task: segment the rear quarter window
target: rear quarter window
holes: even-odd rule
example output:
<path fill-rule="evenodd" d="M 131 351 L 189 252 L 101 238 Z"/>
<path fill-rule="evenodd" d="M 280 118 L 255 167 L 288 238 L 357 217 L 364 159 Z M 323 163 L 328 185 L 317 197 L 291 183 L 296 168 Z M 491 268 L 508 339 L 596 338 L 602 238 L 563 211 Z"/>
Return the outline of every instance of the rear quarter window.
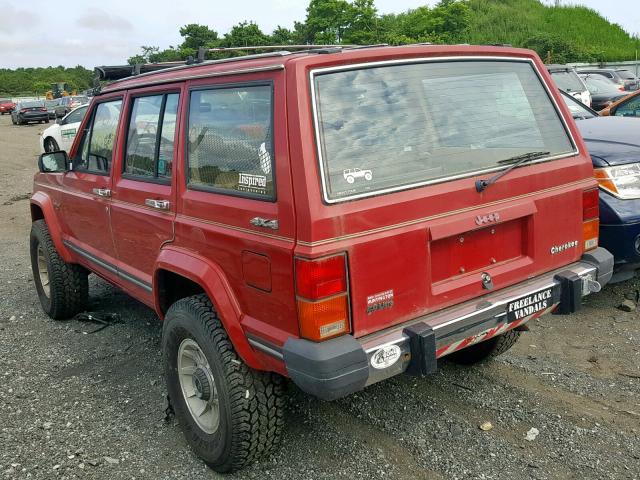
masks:
<path fill-rule="evenodd" d="M 272 85 L 252 85 L 250 86 L 230 86 L 192 91 L 190 97 L 188 137 L 188 185 L 193 188 L 201 188 L 229 194 L 245 196 L 261 199 L 273 199 L 275 195 L 273 171 L 272 120 Z"/>
<path fill-rule="evenodd" d="M 527 61 L 466 61 L 432 61 L 419 63 L 395 64 L 332 71 L 328 70 L 312 72 L 316 128 L 325 200 L 329 203 L 399 190 L 503 168 L 499 161 L 533 151 L 549 151 L 548 156 L 540 161 L 574 154 L 576 150 L 557 109 L 531 63 Z"/>

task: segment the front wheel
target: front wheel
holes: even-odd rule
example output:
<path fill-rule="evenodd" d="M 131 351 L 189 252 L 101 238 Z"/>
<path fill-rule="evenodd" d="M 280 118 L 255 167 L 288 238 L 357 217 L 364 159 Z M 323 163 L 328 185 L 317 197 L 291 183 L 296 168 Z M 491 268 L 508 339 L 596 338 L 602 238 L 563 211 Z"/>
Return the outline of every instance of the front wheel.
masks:
<path fill-rule="evenodd" d="M 255 371 L 246 366 L 236 353 L 207 295 L 196 295 L 178 301 L 169 308 L 164 322 L 162 339 L 167 387 L 175 412 L 187 440 L 193 450 L 210 467 L 219 472 L 230 472 L 241 468 L 272 451 L 279 443 L 283 422 L 283 409 L 284 405 L 282 378 L 274 374 Z"/>
<path fill-rule="evenodd" d="M 70 318 L 84 309 L 88 298 L 88 272 L 80 265 L 66 263 L 59 254 L 56 249 L 44 219 L 33 222 L 30 237 L 30 250 L 33 276 L 37 292 L 42 308 L 48 316 L 54 319 L 65 319 Z"/>
<path fill-rule="evenodd" d="M 498 356 L 506 352 L 516 343 L 520 336 L 521 331 L 511 330 L 490 339 L 460 350 L 447 356 L 446 358 L 458 364 L 469 365 L 482 362 Z"/>
<path fill-rule="evenodd" d="M 44 142 L 44 146 L 45 152 L 52 152 L 59 151 L 59 147 L 55 139 L 51 138 L 52 137 L 47 137 Z"/>

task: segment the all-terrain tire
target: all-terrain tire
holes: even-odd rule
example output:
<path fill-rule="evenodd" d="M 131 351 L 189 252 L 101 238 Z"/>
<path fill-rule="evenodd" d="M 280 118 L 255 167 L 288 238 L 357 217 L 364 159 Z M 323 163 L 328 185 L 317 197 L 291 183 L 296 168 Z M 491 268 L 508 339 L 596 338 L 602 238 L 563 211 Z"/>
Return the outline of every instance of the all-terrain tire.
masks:
<path fill-rule="evenodd" d="M 283 379 L 278 375 L 250 369 L 238 356 L 209 298 L 202 294 L 179 300 L 169 308 L 164 321 L 162 342 L 168 391 L 177 418 L 185 436 L 192 449 L 211 468 L 222 473 L 235 471 L 268 454 L 278 446 L 284 421 Z M 216 430 L 209 433 L 198 424 L 186 402 L 187 393 L 183 393 L 178 372 L 178 357 L 181 344 L 194 340 L 205 356 L 217 393 L 219 418 Z"/>
<path fill-rule="evenodd" d="M 88 271 L 79 265 L 67 263 L 62 259 L 56 249 L 45 221 L 38 220 L 32 223 L 30 238 L 30 247 L 32 270 L 38 296 L 42 307 L 46 314 L 53 319 L 67 319 L 84 310 L 88 299 Z M 40 247 L 47 270 L 49 283 L 48 290 L 41 279 L 38 257 Z"/>
<path fill-rule="evenodd" d="M 469 365 L 485 361 L 498 356 L 506 352 L 516 343 L 520 336 L 521 332 L 514 330 L 509 331 L 483 342 L 471 346 L 444 357 L 458 364 Z"/>

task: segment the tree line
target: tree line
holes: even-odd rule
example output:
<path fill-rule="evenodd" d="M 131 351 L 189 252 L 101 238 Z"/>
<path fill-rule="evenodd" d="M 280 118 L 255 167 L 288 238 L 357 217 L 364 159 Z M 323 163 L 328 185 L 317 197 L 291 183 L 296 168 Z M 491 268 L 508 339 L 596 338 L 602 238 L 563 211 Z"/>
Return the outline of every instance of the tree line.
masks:
<path fill-rule="evenodd" d="M 47 91 L 51 89 L 51 83 L 64 82 L 68 84 L 70 90 L 82 91 L 91 87 L 93 80 L 93 71 L 80 66 L 69 68 L 61 66 L 56 67 L 32 68 L 0 69 L 0 96 L 27 96 L 38 95 L 43 96 Z"/>
<path fill-rule="evenodd" d="M 198 47 L 212 48 L 266 45 L 318 44 L 385 44 L 396 45 L 425 42 L 436 43 L 508 44 L 536 50 L 545 61 L 555 63 L 633 60 L 640 45 L 640 40 L 628 34 L 618 25 L 611 23 L 592 9 L 578 6 L 548 6 L 537 0 L 442 0 L 433 7 L 423 6 L 400 13 L 380 14 L 375 6 L 374 0 L 310 0 L 304 21 L 294 23 L 293 29 L 279 26 L 271 33 L 265 33 L 254 21 L 245 21 L 233 26 L 229 32 L 222 34 L 205 25 L 189 24 L 180 28 L 181 44 L 164 49 L 154 46 L 143 46 L 140 53 L 128 59 L 130 64 L 183 60 L 196 55 Z M 207 58 L 217 58 L 248 53 L 246 52 L 213 52 Z"/>

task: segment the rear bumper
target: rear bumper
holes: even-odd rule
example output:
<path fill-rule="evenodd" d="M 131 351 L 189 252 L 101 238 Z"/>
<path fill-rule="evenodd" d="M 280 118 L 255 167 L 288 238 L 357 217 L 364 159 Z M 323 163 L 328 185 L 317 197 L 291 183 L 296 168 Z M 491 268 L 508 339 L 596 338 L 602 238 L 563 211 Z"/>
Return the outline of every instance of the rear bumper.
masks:
<path fill-rule="evenodd" d="M 404 372 L 423 375 L 435 372 L 439 358 L 517 327 L 546 313 L 571 314 L 580 308 L 581 298 L 609 282 L 613 272 L 613 256 L 602 247 L 584 255 L 581 261 L 464 303 L 442 310 L 358 339 L 348 335 L 320 343 L 290 338 L 284 345 L 282 355 L 289 377 L 304 391 L 326 400 L 333 400 L 362 389 L 366 386 Z M 510 302 L 544 291 L 546 302 L 533 313 L 515 319 L 507 311 Z"/>

